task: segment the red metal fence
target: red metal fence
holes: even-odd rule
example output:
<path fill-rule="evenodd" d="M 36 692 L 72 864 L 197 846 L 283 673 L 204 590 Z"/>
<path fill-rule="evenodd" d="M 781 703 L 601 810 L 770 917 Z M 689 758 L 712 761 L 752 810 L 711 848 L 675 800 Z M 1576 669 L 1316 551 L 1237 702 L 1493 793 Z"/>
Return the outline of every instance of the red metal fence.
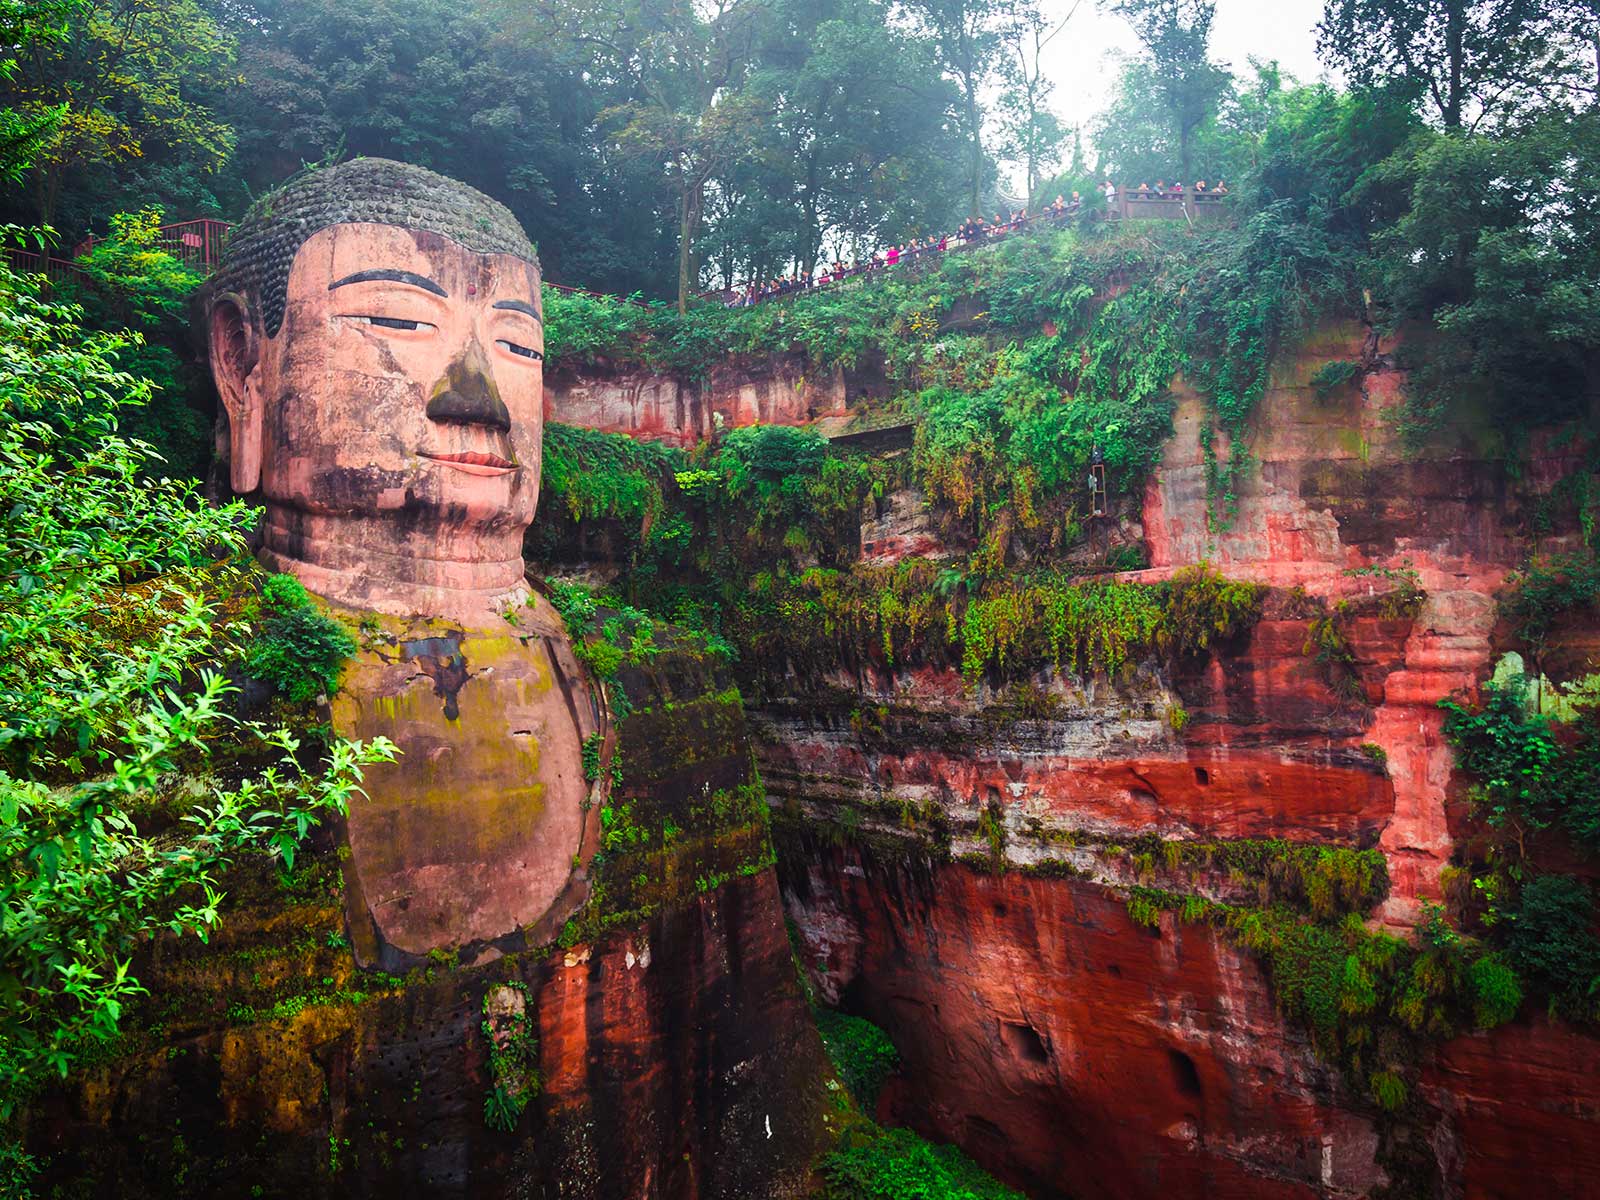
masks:
<path fill-rule="evenodd" d="M 8 247 L 4 249 L 5 257 L 12 270 L 20 274 L 43 274 L 49 280 L 56 281 L 81 275 L 83 270 L 75 263 L 50 257 L 40 252 Z"/>
<path fill-rule="evenodd" d="M 164 226 L 157 231 L 154 246 L 197 270 L 208 271 L 217 265 L 232 228 L 230 223 L 212 219 L 197 219 Z M 54 258 L 45 253 L 17 248 L 4 248 L 4 254 L 12 269 L 20 273 L 42 274 L 52 281 L 83 275 L 83 269 L 75 260 L 91 252 L 97 244 L 108 239 L 91 235 L 71 249 L 71 259 Z"/>
<path fill-rule="evenodd" d="M 220 262 L 222 251 L 233 227 L 231 223 L 213 219 L 197 219 L 159 227 L 156 236 L 154 246 L 196 269 L 209 270 Z M 95 245 L 106 240 L 92 234 L 73 249 L 73 257 L 77 258 L 91 252 Z"/>

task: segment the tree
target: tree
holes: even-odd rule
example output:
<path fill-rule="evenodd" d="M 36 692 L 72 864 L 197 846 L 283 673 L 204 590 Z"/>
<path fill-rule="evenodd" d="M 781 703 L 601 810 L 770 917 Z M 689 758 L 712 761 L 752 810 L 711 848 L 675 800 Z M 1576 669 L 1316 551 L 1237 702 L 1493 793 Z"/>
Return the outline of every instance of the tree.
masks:
<path fill-rule="evenodd" d="M 1208 60 L 1209 40 L 1215 9 L 1214 0 L 1120 0 L 1113 10 L 1127 20 L 1145 47 L 1149 57 L 1148 83 L 1159 101 L 1175 143 L 1181 180 L 1187 183 L 1194 181 L 1192 145 L 1195 132 L 1213 114 L 1230 79 L 1225 69 Z"/>
<path fill-rule="evenodd" d="M 966 164 L 967 207 L 970 214 L 978 213 L 984 188 L 993 171 L 983 145 L 984 110 L 979 96 L 995 79 L 1001 60 L 1000 28 L 1007 12 L 1005 0 L 911 0 L 910 11 L 932 38 L 943 67 L 960 89 L 961 102 L 957 110 L 959 126 L 967 145 Z"/>
<path fill-rule="evenodd" d="M 537 5 L 534 26 L 550 36 L 570 37 L 597 53 L 596 67 L 627 83 L 630 97 L 607 111 L 616 144 L 627 154 L 657 163 L 668 180 L 677 208 L 677 304 L 684 312 L 699 276 L 696 242 L 704 217 L 706 185 L 715 174 L 750 151 L 760 108 L 745 88 L 764 0 L 713 0 L 707 12 L 691 0 L 585 0 L 568 6 Z"/>
<path fill-rule="evenodd" d="M 846 246 L 902 240 L 948 227 L 958 218 L 962 143 L 952 124 L 959 96 L 940 73 L 935 50 L 918 30 L 894 23 L 888 5 L 879 0 L 776 0 L 764 21 L 748 87 L 764 114 L 751 153 L 715 180 L 721 210 L 712 236 L 736 259 L 748 247 L 753 275 L 777 274 L 790 263 L 811 271 L 826 245 L 843 254 Z"/>
<path fill-rule="evenodd" d="M 1374 236 L 1382 293 L 1397 317 L 1431 320 L 1440 334 L 1413 370 L 1409 387 L 1421 433 L 1449 408 L 1479 399 L 1495 415 L 1495 426 L 1511 432 L 1585 414 L 1591 396 L 1594 359 L 1600 340 L 1600 215 L 1588 200 L 1588 183 L 1600 169 L 1600 112 L 1567 113 L 1556 110 L 1504 137 L 1443 133 L 1421 134 L 1368 173 L 1362 190 L 1382 188 L 1403 197 L 1397 218 Z"/>
<path fill-rule="evenodd" d="M 219 169 L 233 153 L 233 131 L 195 96 L 219 87 L 234 69 L 235 43 L 198 0 L 88 0 L 81 4 L 59 6 L 60 36 L 35 39 L 19 56 L 19 66 L 0 99 L 8 109 L 46 124 L 33 157 L 33 216 L 47 224 L 54 219 L 66 179 L 97 163 L 123 164 L 162 149 L 208 173 Z"/>
<path fill-rule="evenodd" d="M 239 132 L 237 163 L 243 183 L 255 195 L 276 185 L 303 164 L 351 155 L 400 157 L 470 183 L 508 205 L 537 244 L 549 278 L 627 294 L 638 289 L 656 295 L 674 286 L 669 261 L 675 246 L 675 219 L 654 169 L 621 153 L 599 116 L 634 96 L 629 82 L 603 70 L 592 47 L 580 45 L 569 28 L 531 29 L 525 11 L 508 11 L 496 0 L 320 0 L 257 0 L 235 20 L 243 82 L 223 110 Z"/>
<path fill-rule="evenodd" d="M 1567 23 L 1560 0 L 1374 0 L 1328 0 L 1317 31 L 1319 52 L 1326 61 L 1346 72 L 1353 83 L 1366 87 L 1395 87 L 1413 101 L 1424 103 L 1446 129 L 1458 129 L 1509 114 L 1547 98 L 1573 81 L 1578 71 L 1577 44 L 1563 31 Z"/>
<path fill-rule="evenodd" d="M 1054 84 L 1043 73 L 1043 50 L 1067 27 L 1082 0 L 1075 0 L 1065 17 L 1052 26 L 1037 8 L 1025 3 L 1013 12 L 1001 31 L 1006 51 L 1005 77 L 1007 86 L 1000 103 L 1012 158 L 1024 166 L 1026 193 L 1025 208 L 1034 210 L 1036 189 L 1046 170 L 1058 164 L 1064 132 L 1056 116 L 1046 107 Z"/>
<path fill-rule="evenodd" d="M 11 85 L 18 77 L 20 53 L 35 46 L 59 41 L 66 37 L 69 13 L 80 6 L 82 0 L 54 0 L 46 3 L 6 4 L 0 7 L 0 47 L 9 48 L 10 53 L 0 54 L 0 84 Z M 0 106 L 0 174 L 15 184 L 23 179 L 43 145 L 65 116 L 65 105 L 33 106 L 27 111 Z"/>
<path fill-rule="evenodd" d="M 36 279 L 14 275 L 0 260 L 0 582 L 0 1142 L 0 1172 L 27 1164 L 9 1135 L 9 1122 L 33 1091 L 117 1036 L 125 1008 L 143 990 L 130 970 L 134 953 L 157 936 L 203 935 L 218 920 L 219 876 L 236 855 L 266 851 L 289 869 L 308 829 L 342 808 L 359 783 L 362 764 L 393 756 L 389 744 L 334 743 L 322 761 L 291 730 L 244 723 L 228 710 L 226 674 L 243 658 L 236 617 L 222 614 L 223 599 L 240 600 L 248 511 L 236 503 L 214 508 L 187 482 L 153 477 L 148 449 L 121 436 L 119 418 L 149 399 L 149 384 L 118 369 L 115 357 L 135 335 L 86 332 L 73 308 L 47 298 Z M 219 735 L 227 740 L 231 764 L 259 766 L 197 795 L 177 784 L 179 762 L 199 766 Z"/>

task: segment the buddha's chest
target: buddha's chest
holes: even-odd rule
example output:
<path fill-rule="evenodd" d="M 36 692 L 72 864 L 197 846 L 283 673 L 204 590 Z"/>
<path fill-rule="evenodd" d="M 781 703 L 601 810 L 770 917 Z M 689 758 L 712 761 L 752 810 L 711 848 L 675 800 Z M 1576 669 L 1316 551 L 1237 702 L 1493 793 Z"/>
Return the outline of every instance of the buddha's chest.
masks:
<path fill-rule="evenodd" d="M 564 894 L 583 853 L 591 784 L 584 774 L 584 742 L 601 728 L 590 690 L 563 639 L 498 630 L 471 630 L 441 622 L 414 622 L 373 635 L 349 666 L 333 706 L 334 728 L 347 738 L 387 737 L 400 749 L 398 760 L 368 770 L 362 795 L 351 802 L 348 821 L 352 918 L 369 917 L 380 957 L 417 956 L 436 948 L 492 943 L 537 924 Z"/>

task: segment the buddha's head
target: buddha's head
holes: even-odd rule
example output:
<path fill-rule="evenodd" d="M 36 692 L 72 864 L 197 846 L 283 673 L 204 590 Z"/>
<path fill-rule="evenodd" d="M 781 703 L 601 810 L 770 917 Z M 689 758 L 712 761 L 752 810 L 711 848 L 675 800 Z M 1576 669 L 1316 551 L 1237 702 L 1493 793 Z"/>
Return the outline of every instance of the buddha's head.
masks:
<path fill-rule="evenodd" d="M 521 540 L 536 511 L 541 467 L 543 335 L 539 264 L 532 245 L 509 210 L 478 191 L 418 167 L 380 159 L 360 159 L 303 174 L 260 202 L 239 226 L 202 300 L 205 340 L 228 426 L 221 445 L 235 493 L 258 497 L 265 508 L 261 556 L 274 569 L 291 571 L 328 599 L 379 611 L 470 619 L 490 614 L 518 596 L 522 587 Z"/>

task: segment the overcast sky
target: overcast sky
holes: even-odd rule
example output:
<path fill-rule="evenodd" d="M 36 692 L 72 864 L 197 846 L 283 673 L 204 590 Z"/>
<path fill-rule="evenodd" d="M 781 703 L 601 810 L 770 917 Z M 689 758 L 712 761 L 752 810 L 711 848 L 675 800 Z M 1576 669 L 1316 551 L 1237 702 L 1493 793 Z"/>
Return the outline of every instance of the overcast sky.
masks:
<path fill-rule="evenodd" d="M 1140 46 L 1126 22 L 1110 13 L 1113 0 L 1081 0 L 1067 25 L 1045 49 L 1045 74 L 1056 84 L 1051 106 L 1067 125 L 1082 124 L 1086 130 L 1105 103 L 1106 95 L 1125 56 L 1137 55 Z M 1322 0 L 1218 0 L 1212 35 L 1212 56 L 1240 74 L 1247 70 L 1249 58 L 1276 59 L 1283 69 L 1303 82 L 1313 82 L 1323 75 L 1315 54 L 1315 26 L 1322 13 Z M 1043 0 L 1043 10 L 1053 25 L 1073 9 L 1074 0 Z"/>

